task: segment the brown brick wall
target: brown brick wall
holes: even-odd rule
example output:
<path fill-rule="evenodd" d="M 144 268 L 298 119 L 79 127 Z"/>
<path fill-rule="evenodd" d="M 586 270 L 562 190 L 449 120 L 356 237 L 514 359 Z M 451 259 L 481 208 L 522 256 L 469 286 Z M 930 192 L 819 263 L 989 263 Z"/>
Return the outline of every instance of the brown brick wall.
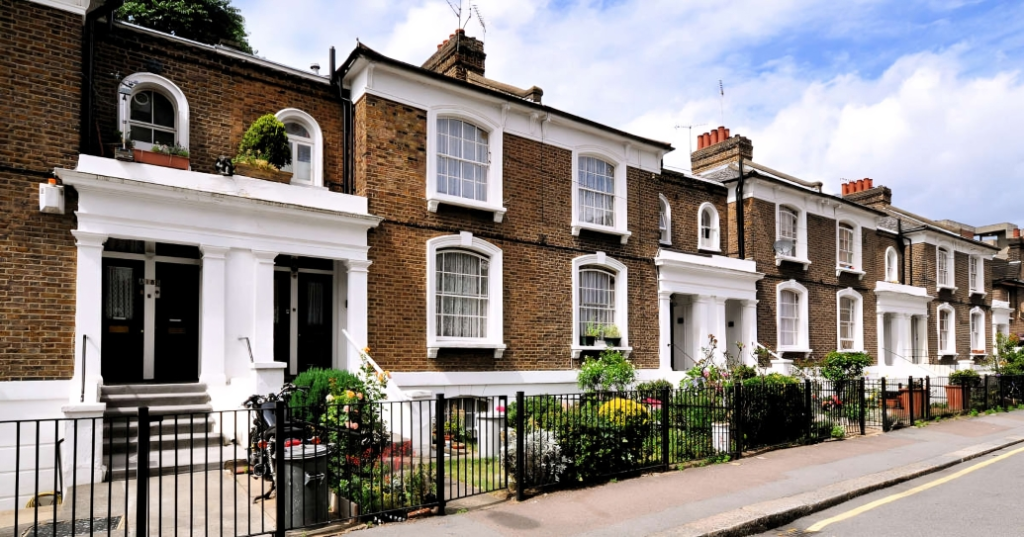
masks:
<path fill-rule="evenodd" d="M 652 260 L 658 249 L 658 194 L 663 192 L 673 206 L 673 248 L 695 252 L 697 243 L 697 207 L 708 198 L 716 201 L 721 216 L 725 214 L 725 188 L 694 181 L 670 178 L 633 168 L 628 169 L 628 228 L 634 235 L 622 246 L 619 237 L 586 231 L 577 237 L 571 236 L 572 152 L 508 134 L 504 136 L 503 184 L 506 213 L 503 223 L 494 223 L 491 213 L 442 205 L 436 214 L 426 211 L 426 111 L 369 95 L 356 102 L 356 192 L 368 196 L 370 211 L 386 220 L 369 234 L 371 266 L 369 282 L 370 318 L 370 345 L 382 366 L 398 371 L 505 370 L 568 369 L 570 365 L 572 304 L 571 259 L 599 251 L 627 265 L 629 273 L 629 338 L 634 363 L 642 367 L 658 367 L 658 325 L 657 274 Z M 502 249 L 504 260 L 504 340 L 508 346 L 503 359 L 495 360 L 491 351 L 441 349 L 437 359 L 426 359 L 426 241 L 432 237 L 468 231 Z"/>
<path fill-rule="evenodd" d="M 0 0 L 0 114 L 6 123 L 0 131 L 0 381 L 62 379 L 71 377 L 73 370 L 75 274 L 75 245 L 69 230 L 73 227 L 74 196 L 68 196 L 65 215 L 44 215 L 38 211 L 38 183 L 44 182 L 53 167 L 74 167 L 79 141 L 82 17 L 60 10 L 18 0 Z"/>

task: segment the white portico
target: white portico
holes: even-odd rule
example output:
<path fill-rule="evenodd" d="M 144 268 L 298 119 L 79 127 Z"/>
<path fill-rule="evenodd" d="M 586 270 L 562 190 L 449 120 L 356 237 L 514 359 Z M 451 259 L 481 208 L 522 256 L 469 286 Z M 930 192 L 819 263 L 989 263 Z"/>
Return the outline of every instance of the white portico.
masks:
<path fill-rule="evenodd" d="M 77 229 L 72 231 L 77 241 L 76 352 L 71 401 L 78 404 L 83 377 L 86 403 L 97 403 L 100 385 L 112 383 L 202 382 L 207 385 L 214 408 L 235 408 L 248 393 L 265 393 L 281 385 L 286 374 L 295 375 L 304 364 L 296 360 L 297 348 L 321 361 L 308 366 L 348 367 L 347 346 L 339 332 L 344 328 L 358 341 L 367 341 L 367 231 L 380 221 L 368 213 L 366 198 L 331 192 L 325 188 L 281 184 L 244 177 L 206 174 L 82 155 L 75 170 L 56 170 L 64 184 L 75 188 L 78 196 Z"/>
<path fill-rule="evenodd" d="M 713 255 L 709 256 L 688 254 L 661 250 L 654 259 L 659 272 L 660 369 L 664 371 L 684 371 L 702 358 L 701 348 L 707 346 L 709 334 L 718 340 L 718 354 L 715 359 L 724 361 L 724 351 L 735 357 L 738 353 L 736 342 L 745 345 L 741 358 L 747 363 L 753 363 L 753 343 L 757 340 L 756 317 L 756 284 L 764 275 L 757 272 L 755 262 Z"/>
<path fill-rule="evenodd" d="M 928 363 L 927 335 L 928 331 L 929 305 L 933 297 L 928 295 L 925 288 L 888 282 L 878 281 L 875 288 L 877 322 L 879 367 L 886 369 L 886 373 L 921 375 L 923 371 L 916 365 Z"/>

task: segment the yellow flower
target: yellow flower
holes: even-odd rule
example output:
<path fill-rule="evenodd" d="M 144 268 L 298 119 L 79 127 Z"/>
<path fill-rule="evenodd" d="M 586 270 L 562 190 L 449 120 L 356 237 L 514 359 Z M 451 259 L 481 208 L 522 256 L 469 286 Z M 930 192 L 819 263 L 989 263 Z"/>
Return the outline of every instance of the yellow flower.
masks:
<path fill-rule="evenodd" d="M 385 372 L 388 379 L 392 378 L 392 375 L 390 371 Z"/>
<path fill-rule="evenodd" d="M 347 390 L 346 392 L 346 396 L 347 398 L 351 398 L 355 397 L 355 392 L 354 392 L 351 390 Z"/>
<path fill-rule="evenodd" d="M 363 351 L 363 353 L 369 354 L 370 350 L 371 349 L 367 346 L 368 347 L 364 347 L 362 351 Z"/>

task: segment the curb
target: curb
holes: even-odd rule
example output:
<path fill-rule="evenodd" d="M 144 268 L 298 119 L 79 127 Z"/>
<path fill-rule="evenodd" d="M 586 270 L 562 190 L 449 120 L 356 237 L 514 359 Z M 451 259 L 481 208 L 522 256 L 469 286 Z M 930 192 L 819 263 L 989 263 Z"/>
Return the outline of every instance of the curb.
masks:
<path fill-rule="evenodd" d="M 975 445 L 909 465 L 836 483 L 818 490 L 754 504 L 692 522 L 655 535 L 667 537 L 742 537 L 767 531 L 866 494 L 949 468 L 956 465 L 1017 444 L 1024 443 L 1024 437 L 1012 436 L 1004 440 Z"/>

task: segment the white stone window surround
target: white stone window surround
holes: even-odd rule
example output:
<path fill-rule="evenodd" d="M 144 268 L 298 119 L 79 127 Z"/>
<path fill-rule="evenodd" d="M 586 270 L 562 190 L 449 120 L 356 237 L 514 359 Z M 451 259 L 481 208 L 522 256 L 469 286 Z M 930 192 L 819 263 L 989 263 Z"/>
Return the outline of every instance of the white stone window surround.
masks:
<path fill-rule="evenodd" d="M 167 78 L 148 72 L 138 72 L 125 77 L 122 82 L 136 82 L 132 89 L 133 95 L 137 92 L 147 90 L 157 91 L 167 97 L 175 108 L 175 119 L 176 143 L 185 149 L 189 149 L 189 106 L 186 98 L 181 89 Z M 124 99 L 122 95 L 117 94 L 118 109 L 118 129 L 128 135 L 127 122 L 130 116 L 130 97 Z M 139 149 L 150 150 L 153 144 L 142 142 L 135 142 L 135 146 Z"/>
<path fill-rule="evenodd" d="M 466 106 L 445 105 L 432 107 L 427 110 L 427 138 L 426 142 L 427 156 L 426 196 L 428 212 L 436 212 L 440 203 L 479 210 L 493 213 L 494 222 L 501 223 L 507 210 L 503 205 L 503 127 L 498 123 Z M 467 122 L 486 132 L 488 137 L 489 163 L 487 170 L 487 201 L 480 201 L 446 194 L 438 193 L 437 175 L 438 171 L 437 160 L 437 122 L 439 118 L 452 118 Z"/>
<path fill-rule="evenodd" d="M 899 257 L 895 247 L 889 246 L 885 252 L 885 272 L 884 281 L 891 283 L 899 283 Z"/>
<path fill-rule="evenodd" d="M 671 207 L 667 197 L 659 193 L 659 228 L 660 232 L 659 243 L 663 245 L 671 245 L 671 234 L 672 228 Z"/>
<path fill-rule="evenodd" d="M 809 309 L 808 304 L 809 298 L 807 289 L 795 280 L 788 280 L 777 285 L 776 292 L 776 304 L 777 352 L 796 352 L 809 353 L 813 351 L 809 347 Z M 783 345 L 777 333 L 781 333 L 782 317 L 781 304 L 783 291 L 795 292 L 798 298 L 797 310 L 798 318 L 796 344 L 790 345 Z"/>
<path fill-rule="evenodd" d="M 700 206 L 697 212 L 699 237 L 698 235 L 698 246 L 699 250 L 720 252 L 720 221 L 717 209 L 711 202 L 704 202 Z M 705 232 L 704 217 L 706 213 L 710 218 L 710 236 L 705 238 Z"/>
<path fill-rule="evenodd" d="M 852 288 L 847 288 L 838 292 L 836 297 L 837 311 L 837 348 L 839 352 L 864 352 L 863 296 Z M 843 349 L 841 341 L 842 335 L 841 325 L 842 299 L 848 299 L 853 301 L 853 347 L 848 349 Z"/>
<path fill-rule="evenodd" d="M 975 307 L 970 310 L 969 317 L 970 323 L 969 327 L 970 331 L 971 355 L 975 357 L 987 355 L 986 347 L 985 328 L 986 319 L 984 310 L 980 307 Z M 975 352 L 979 350 L 983 352 Z"/>
<path fill-rule="evenodd" d="M 836 222 L 836 245 L 837 249 L 836 272 L 837 277 L 842 273 L 849 273 L 857 275 L 858 279 L 862 279 L 865 274 L 862 255 L 862 230 L 860 225 L 856 221 L 843 219 Z M 848 264 L 840 258 L 839 248 L 844 225 L 847 230 L 852 230 L 852 263 Z"/>
<path fill-rule="evenodd" d="M 628 314 L 628 269 L 624 264 L 608 256 L 603 252 L 576 257 L 572 261 L 572 357 L 577 360 L 584 350 L 601 350 L 605 347 L 588 347 L 580 345 L 579 316 L 580 301 L 579 294 L 579 277 L 580 269 L 584 267 L 600 267 L 615 273 L 615 303 L 614 324 L 620 329 L 621 337 L 620 347 L 615 347 L 628 357 L 632 349 L 629 345 Z"/>
<path fill-rule="evenodd" d="M 941 244 L 936 247 L 936 285 L 938 290 L 949 289 L 953 291 L 957 290 L 955 283 L 955 251 L 950 245 Z M 945 270 L 945 278 L 943 278 L 943 262 L 945 262 L 944 266 Z"/>
<path fill-rule="evenodd" d="M 936 328 L 938 352 L 939 356 L 956 356 L 956 317 L 954 308 L 947 303 L 942 303 L 937 306 L 936 311 Z M 946 320 L 946 337 L 942 338 L 943 315 L 947 315 Z"/>
<path fill-rule="evenodd" d="M 987 294 L 985 290 L 985 280 L 984 257 L 979 255 L 969 255 L 969 273 L 970 295 L 977 295 L 984 296 Z"/>
<path fill-rule="evenodd" d="M 621 244 L 626 244 L 632 233 L 628 231 L 627 204 L 627 172 L 628 164 L 624 158 L 613 154 L 603 147 L 586 145 L 574 147 L 572 158 L 572 215 L 571 232 L 573 236 L 578 236 L 583 229 L 619 236 Z M 614 166 L 613 188 L 614 204 L 614 226 L 607 226 L 594 224 L 581 221 L 579 214 L 579 161 L 581 157 L 589 157 L 596 158 Z"/>
<path fill-rule="evenodd" d="M 807 248 L 807 218 L 806 211 L 792 204 L 778 203 L 776 206 L 776 240 L 782 240 L 782 228 L 781 221 L 783 208 L 787 208 L 796 214 L 796 243 L 794 255 L 783 255 L 776 252 L 776 265 L 780 265 L 784 261 L 792 262 L 801 264 L 806 271 L 812 262 L 808 259 Z"/>
<path fill-rule="evenodd" d="M 436 358 L 439 350 L 443 348 L 494 349 L 494 358 L 502 358 L 506 346 L 503 340 L 503 269 L 502 250 L 468 232 L 462 232 L 456 235 L 446 235 L 433 238 L 427 241 L 427 278 L 426 282 L 427 296 L 427 358 Z M 487 337 L 482 338 L 461 338 L 437 336 L 436 315 L 436 266 L 438 250 L 452 248 L 474 252 L 489 258 L 488 281 Z"/>
<path fill-rule="evenodd" d="M 322 131 L 317 121 L 309 114 L 299 109 L 293 108 L 286 108 L 276 113 L 275 117 L 283 123 L 292 122 L 299 123 L 309 131 L 313 144 L 313 149 L 311 161 L 311 183 L 293 180 L 292 184 L 325 188 L 323 184 L 323 165 L 324 147 Z"/>

